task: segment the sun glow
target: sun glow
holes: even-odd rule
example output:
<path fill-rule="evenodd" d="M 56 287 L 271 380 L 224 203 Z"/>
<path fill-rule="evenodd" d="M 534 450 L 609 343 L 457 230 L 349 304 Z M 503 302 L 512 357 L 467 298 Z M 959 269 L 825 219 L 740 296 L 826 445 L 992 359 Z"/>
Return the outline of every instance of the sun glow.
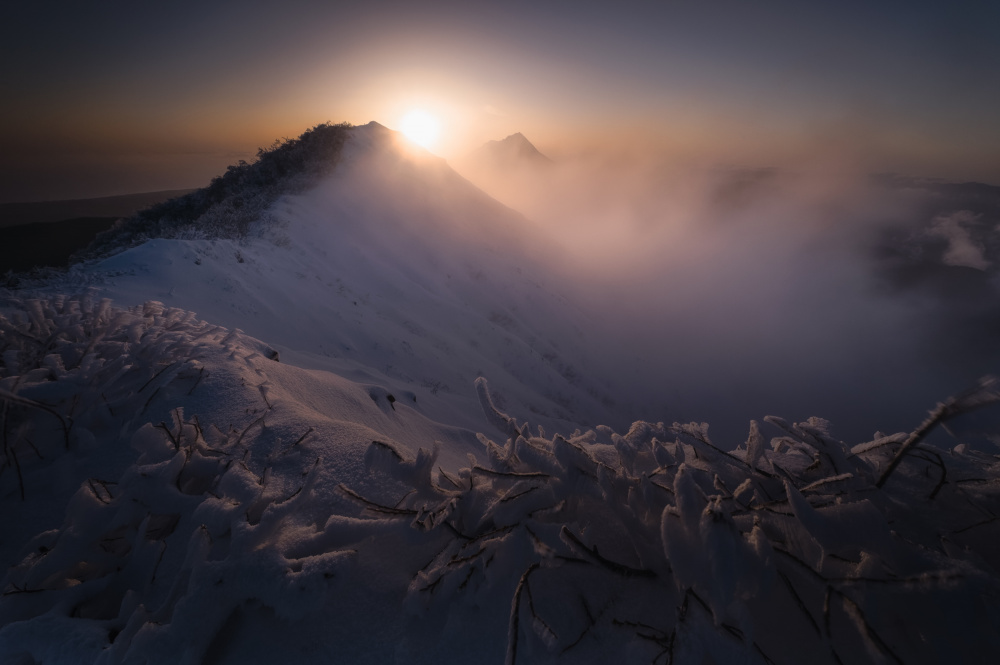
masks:
<path fill-rule="evenodd" d="M 400 128 L 403 133 L 410 141 L 430 150 L 437 143 L 440 131 L 440 123 L 436 117 L 421 109 L 410 110 L 402 119 Z"/>

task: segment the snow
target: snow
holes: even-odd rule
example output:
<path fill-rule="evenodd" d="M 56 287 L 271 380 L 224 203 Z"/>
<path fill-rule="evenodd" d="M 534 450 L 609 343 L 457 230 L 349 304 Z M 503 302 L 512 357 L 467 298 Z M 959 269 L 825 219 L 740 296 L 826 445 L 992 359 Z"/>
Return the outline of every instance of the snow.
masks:
<path fill-rule="evenodd" d="M 481 195 L 432 156 L 395 150 L 386 129 L 370 126 L 356 130 L 337 172 L 310 192 L 281 199 L 270 213 L 280 222 L 247 241 L 160 238 L 70 273 L 66 282 L 7 296 L 0 306 L 0 389 L 3 429 L 0 654 L 3 663 L 231 663 L 266 662 L 748 663 L 981 662 L 1000 648 L 1000 491 L 1000 459 L 967 447 L 943 450 L 902 432 L 851 445 L 836 439 L 822 418 L 794 422 L 771 416 L 750 423 L 745 447 L 729 452 L 710 440 L 706 423 L 614 422 L 600 368 L 588 363 L 585 316 L 533 276 L 531 253 L 514 248 L 523 219 Z M 944 405 L 957 411 L 997 399 L 991 383 Z M 70 281 L 90 287 L 68 296 Z"/>
<path fill-rule="evenodd" d="M 610 421 L 616 418 L 608 387 L 592 378 L 609 375 L 585 349 L 592 348 L 585 315 L 533 272 L 533 252 L 552 254 L 549 249 L 520 247 L 520 230 L 528 221 L 481 193 L 434 156 L 399 149 L 390 131 L 374 124 L 356 129 L 359 135 L 347 145 L 336 175 L 303 195 L 284 197 L 269 214 L 279 223 L 251 242 L 193 239 L 156 239 L 114 256 L 72 278 L 96 286 L 98 295 L 132 305 L 151 299 L 209 316 L 214 323 L 241 329 L 274 346 L 285 360 L 304 367 L 329 370 L 357 381 L 385 386 L 391 394 L 412 393 L 418 409 L 432 418 L 472 428 L 481 427 L 475 398 L 469 387 L 478 375 L 486 375 L 511 408 L 552 429 Z"/>

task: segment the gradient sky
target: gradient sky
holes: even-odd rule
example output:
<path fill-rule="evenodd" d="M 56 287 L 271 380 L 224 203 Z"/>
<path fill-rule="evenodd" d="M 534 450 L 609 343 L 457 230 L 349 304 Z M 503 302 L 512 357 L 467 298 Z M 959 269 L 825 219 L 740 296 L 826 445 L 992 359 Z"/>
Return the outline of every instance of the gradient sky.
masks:
<path fill-rule="evenodd" d="M 439 116 L 445 125 L 437 153 L 454 158 L 487 141 L 520 131 L 551 155 L 599 150 L 752 166 L 824 159 L 863 165 L 868 170 L 1000 183 L 1000 2 L 660 2 L 654 3 L 516 2 L 211 2 L 132 2 L 24 2 L 5 7 L 0 33 L 0 202 L 96 196 L 202 185 L 234 161 L 281 137 L 292 137 L 322 121 L 364 123 L 374 119 L 393 128 L 406 111 L 419 106 Z"/>

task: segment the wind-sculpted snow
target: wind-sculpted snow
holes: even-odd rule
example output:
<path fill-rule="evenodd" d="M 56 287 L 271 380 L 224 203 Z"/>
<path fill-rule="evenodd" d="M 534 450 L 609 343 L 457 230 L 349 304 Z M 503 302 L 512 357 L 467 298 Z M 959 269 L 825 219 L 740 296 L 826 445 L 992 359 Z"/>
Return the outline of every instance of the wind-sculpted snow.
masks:
<path fill-rule="evenodd" d="M 143 417 L 155 396 L 194 389 L 205 371 L 196 358 L 199 345 L 204 340 L 227 335 L 229 331 L 195 320 L 194 314 L 153 303 L 127 310 L 112 308 L 108 299 L 95 303 L 90 297 L 76 298 L 57 297 L 51 300 L 13 301 L 15 311 L 0 315 L 0 348 L 4 362 L 0 374 L 0 396 L 3 400 L 5 471 L 11 468 L 17 471 L 0 476 L 4 492 L 16 490 L 24 497 L 26 476 L 64 450 L 94 448 L 96 432 L 102 432 L 112 425 L 126 425 L 134 419 Z"/>
<path fill-rule="evenodd" d="M 628 654 L 621 662 L 974 662 L 997 647 L 997 553 L 990 543 L 998 500 L 994 485 L 998 465 L 995 457 L 918 448 L 881 491 L 875 484 L 906 435 L 887 436 L 852 449 L 828 437 L 826 423 L 817 419 L 795 425 L 769 416 L 780 435 L 750 464 L 745 450 L 727 454 L 711 443 L 704 424 L 635 423 L 625 436 L 606 430 L 554 437 L 532 436 L 525 425 L 503 447 L 484 438 L 486 464 L 476 462 L 455 474 L 413 476 L 414 467 L 427 468 L 375 442 L 371 451 L 380 468 L 408 481 L 416 490 L 390 509 L 420 529 L 450 533 L 450 544 L 413 577 L 408 603 L 424 608 L 483 605 L 483 596 L 500 592 L 510 600 L 507 662 L 606 662 L 616 654 Z M 501 430 L 518 429 L 515 420 L 497 413 L 483 390 L 484 408 Z M 754 422 L 750 444 L 756 448 L 761 434 Z M 390 508 L 368 505 L 374 514 Z"/>
<path fill-rule="evenodd" d="M 476 383 L 486 420 L 504 435 L 500 442 L 434 425 L 384 390 L 278 364 L 265 344 L 155 303 L 125 311 L 83 298 L 7 302 L 2 312 L 3 467 L 0 494 L 5 519 L 3 595 L 0 599 L 0 661 L 16 663 L 498 662 L 519 663 L 782 663 L 981 662 L 1000 647 L 995 627 L 1000 619 L 998 459 L 976 451 L 937 449 L 904 432 L 850 446 L 832 438 L 823 419 L 792 423 L 771 416 L 752 424 L 746 445 L 728 453 L 708 437 L 708 425 L 636 422 L 624 435 L 607 428 L 549 435 L 497 409 L 484 379 Z M 991 384 L 943 405 L 957 409 L 997 398 Z"/>

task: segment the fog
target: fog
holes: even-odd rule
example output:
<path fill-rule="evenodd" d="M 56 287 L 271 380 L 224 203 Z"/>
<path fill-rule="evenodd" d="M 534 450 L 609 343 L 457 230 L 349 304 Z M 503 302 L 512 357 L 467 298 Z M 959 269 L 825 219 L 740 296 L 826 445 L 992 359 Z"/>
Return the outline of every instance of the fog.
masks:
<path fill-rule="evenodd" d="M 891 432 L 913 429 L 935 403 L 998 368 L 996 297 L 993 251 L 1000 188 L 871 176 L 864 165 L 818 159 L 781 169 L 708 166 L 640 158 L 603 159 L 593 156 L 551 163 L 468 161 L 456 165 L 465 177 L 530 219 L 564 251 L 550 266 L 589 315 L 607 365 L 622 368 L 636 415 L 651 420 L 708 421 L 718 442 L 733 446 L 745 438 L 749 421 L 771 413 L 794 420 L 818 415 L 833 422 L 833 434 L 850 441 L 864 441 L 877 430 Z"/>

